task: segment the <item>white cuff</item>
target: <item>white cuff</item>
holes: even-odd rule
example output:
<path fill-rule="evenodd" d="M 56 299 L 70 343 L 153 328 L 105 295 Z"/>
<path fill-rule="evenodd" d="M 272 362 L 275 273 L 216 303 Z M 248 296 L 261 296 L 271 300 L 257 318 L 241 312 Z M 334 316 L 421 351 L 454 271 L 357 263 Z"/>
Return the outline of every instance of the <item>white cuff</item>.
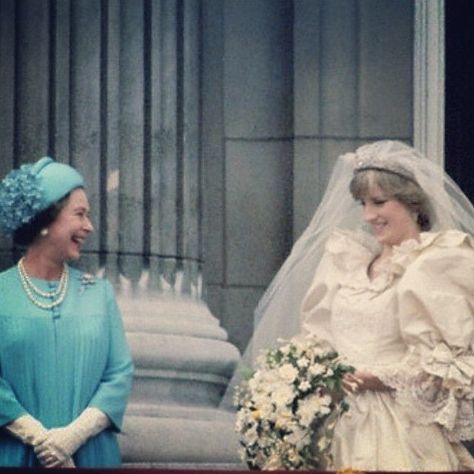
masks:
<path fill-rule="evenodd" d="M 12 422 L 5 426 L 6 431 L 22 441 L 25 444 L 34 446 L 43 441 L 46 437 L 47 431 L 41 423 L 30 415 L 23 415 L 16 419 Z"/>

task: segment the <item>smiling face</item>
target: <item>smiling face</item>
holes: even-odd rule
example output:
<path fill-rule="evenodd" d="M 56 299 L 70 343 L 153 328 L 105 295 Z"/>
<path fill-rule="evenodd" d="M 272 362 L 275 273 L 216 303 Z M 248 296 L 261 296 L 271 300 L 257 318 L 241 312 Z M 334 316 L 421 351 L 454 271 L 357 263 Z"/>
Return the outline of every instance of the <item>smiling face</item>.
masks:
<path fill-rule="evenodd" d="M 48 235 L 44 238 L 53 247 L 58 258 L 63 261 L 79 259 L 82 246 L 89 234 L 94 230 L 90 218 L 90 208 L 87 196 L 85 192 L 82 188 L 77 188 L 71 192 L 67 201 L 56 218 L 48 227 Z"/>
<path fill-rule="evenodd" d="M 378 186 L 372 177 L 366 194 L 362 197 L 361 201 L 363 208 L 363 220 L 371 225 L 374 235 L 378 242 L 385 246 L 390 246 L 398 245 L 407 239 L 418 238 L 420 231 L 419 227 L 413 214 L 406 206 L 396 199 L 389 196 Z"/>

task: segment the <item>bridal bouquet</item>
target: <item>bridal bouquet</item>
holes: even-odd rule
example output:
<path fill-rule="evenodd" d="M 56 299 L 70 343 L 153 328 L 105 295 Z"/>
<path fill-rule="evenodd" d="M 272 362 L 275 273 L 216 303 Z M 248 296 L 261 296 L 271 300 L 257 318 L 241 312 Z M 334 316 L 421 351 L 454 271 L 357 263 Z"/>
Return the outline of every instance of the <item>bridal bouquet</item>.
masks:
<path fill-rule="evenodd" d="M 241 450 L 241 459 L 252 469 L 274 470 L 315 469 L 330 465 L 330 457 L 329 453 L 332 429 L 338 416 L 349 408 L 343 397 L 342 380 L 345 373 L 353 371 L 351 367 L 343 364 L 336 353 L 325 351 L 313 341 L 295 338 L 276 349 L 269 350 L 258 359 L 256 370 L 250 379 L 237 388 L 234 400 L 238 410 L 237 414 L 236 429 L 240 436 Z"/>

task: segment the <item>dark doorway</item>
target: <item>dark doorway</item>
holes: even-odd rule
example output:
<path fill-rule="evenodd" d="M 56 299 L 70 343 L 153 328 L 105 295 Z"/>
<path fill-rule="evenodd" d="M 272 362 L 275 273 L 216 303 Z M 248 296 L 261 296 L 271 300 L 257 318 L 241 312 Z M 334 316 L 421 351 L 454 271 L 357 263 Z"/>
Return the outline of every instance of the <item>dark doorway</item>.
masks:
<path fill-rule="evenodd" d="M 446 76 L 445 111 L 446 115 L 445 150 L 446 170 L 450 175 L 460 186 L 473 203 L 474 201 L 474 56 L 473 52 L 474 42 L 474 19 L 472 12 L 474 6 L 472 0 L 451 0 L 445 2 L 446 36 Z"/>

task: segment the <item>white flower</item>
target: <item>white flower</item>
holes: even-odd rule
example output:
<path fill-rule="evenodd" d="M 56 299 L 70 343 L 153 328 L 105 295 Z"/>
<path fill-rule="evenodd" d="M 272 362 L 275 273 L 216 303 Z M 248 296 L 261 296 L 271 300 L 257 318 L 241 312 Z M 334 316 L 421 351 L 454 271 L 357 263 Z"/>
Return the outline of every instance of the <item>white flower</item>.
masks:
<path fill-rule="evenodd" d="M 296 378 L 298 375 L 298 371 L 295 367 L 290 364 L 286 364 L 279 368 L 278 372 L 280 376 L 284 381 L 288 383 L 292 383 Z"/>
<path fill-rule="evenodd" d="M 271 386 L 280 379 L 277 372 L 273 370 L 264 372 L 262 371 L 257 371 L 252 379 L 248 383 L 249 388 L 251 392 L 264 394 L 271 392 Z"/>
<path fill-rule="evenodd" d="M 298 427 L 293 428 L 291 433 L 285 436 L 284 439 L 287 443 L 289 443 L 293 445 L 299 450 L 303 449 L 306 446 L 311 442 L 311 437 L 306 429 L 299 428 Z"/>
<path fill-rule="evenodd" d="M 310 361 L 305 357 L 298 359 L 297 364 L 298 367 L 303 368 L 307 368 L 310 363 Z"/>
<path fill-rule="evenodd" d="M 293 416 L 291 411 L 287 409 L 283 408 L 276 412 L 275 425 L 278 429 L 283 429 L 281 428 L 289 429 L 293 423 L 292 418 L 293 420 Z"/>
<path fill-rule="evenodd" d="M 294 398 L 295 394 L 294 390 L 291 386 L 285 385 L 281 385 L 272 393 L 271 397 L 272 401 L 276 404 L 277 407 L 281 406 L 285 406 L 292 402 Z"/>
<path fill-rule="evenodd" d="M 316 415 L 325 415 L 330 413 L 330 404 L 332 400 L 330 396 L 326 395 L 321 396 L 317 394 L 314 394 L 300 401 L 298 407 L 297 413 L 300 418 L 300 423 L 304 426 L 310 426 Z"/>
<path fill-rule="evenodd" d="M 304 381 L 300 383 L 299 388 L 302 392 L 306 392 L 311 389 L 311 384 L 306 380 L 304 380 Z"/>
<path fill-rule="evenodd" d="M 319 363 L 314 363 L 316 364 L 311 365 L 309 369 L 308 369 L 310 374 L 313 376 L 316 376 L 324 374 L 326 371 L 326 367 L 323 365 Z"/>
<path fill-rule="evenodd" d="M 255 404 L 260 418 L 264 419 L 268 419 L 272 421 L 274 420 L 275 411 L 271 399 L 268 397 L 261 397 Z"/>

